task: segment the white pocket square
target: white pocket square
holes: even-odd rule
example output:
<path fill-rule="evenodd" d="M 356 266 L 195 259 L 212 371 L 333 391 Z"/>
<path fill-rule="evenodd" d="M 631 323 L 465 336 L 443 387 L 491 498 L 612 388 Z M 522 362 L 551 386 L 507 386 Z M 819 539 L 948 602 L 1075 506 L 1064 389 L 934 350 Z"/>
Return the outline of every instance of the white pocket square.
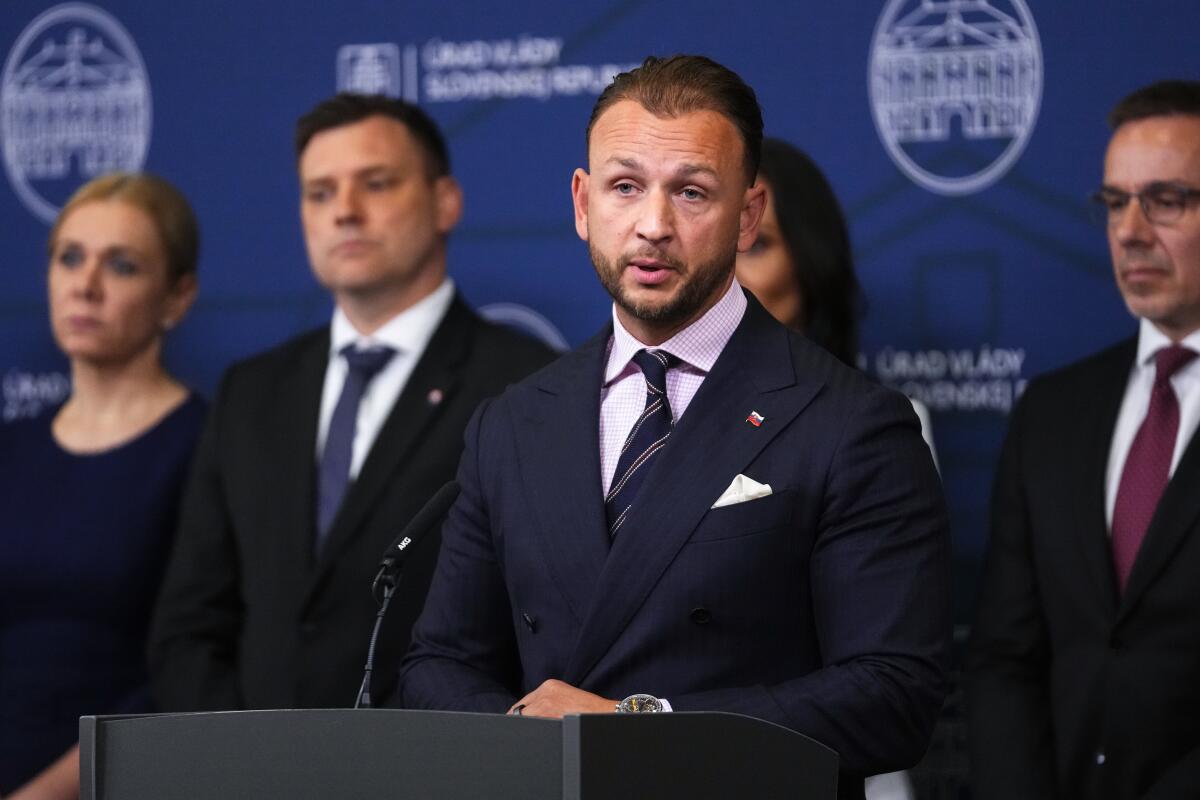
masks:
<path fill-rule="evenodd" d="M 713 505 L 713 509 L 744 502 L 772 495 L 772 490 L 769 484 L 759 483 L 742 474 L 738 474 L 733 480 L 729 487 L 725 490 Z"/>

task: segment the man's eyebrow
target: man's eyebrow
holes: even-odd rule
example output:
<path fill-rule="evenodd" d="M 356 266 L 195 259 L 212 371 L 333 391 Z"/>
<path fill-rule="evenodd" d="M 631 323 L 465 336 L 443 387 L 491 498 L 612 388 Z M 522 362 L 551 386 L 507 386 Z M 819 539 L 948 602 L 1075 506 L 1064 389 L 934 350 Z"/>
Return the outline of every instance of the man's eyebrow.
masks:
<path fill-rule="evenodd" d="M 380 173 L 386 173 L 395 172 L 400 169 L 394 165 L 384 164 L 380 163 L 366 166 L 355 171 L 354 176 L 367 176 Z"/>
<path fill-rule="evenodd" d="M 610 165 L 613 164 L 619 165 L 631 170 L 638 171 L 641 169 L 641 164 L 636 159 L 629 157 L 624 157 L 610 156 L 605 163 Z"/>
<path fill-rule="evenodd" d="M 1192 185 L 1189 181 L 1175 178 L 1160 178 L 1142 182 L 1141 184 L 1135 184 L 1139 191 L 1150 189 L 1165 188 L 1172 189 L 1187 188 Z M 1124 189 L 1106 182 L 1101 184 L 1101 190 L 1125 191 Z"/>
<path fill-rule="evenodd" d="M 675 176 L 684 178 L 699 174 L 703 174 L 713 177 L 718 177 L 717 171 L 709 166 L 697 164 L 685 164 L 676 169 Z M 623 157 L 611 156 L 605 164 L 615 164 L 637 172 L 642 169 L 641 164 L 638 160 L 630 157 Z"/>
<path fill-rule="evenodd" d="M 718 177 L 717 171 L 711 167 L 703 165 L 689 164 L 684 164 L 675 173 L 681 177 L 688 177 L 698 174 L 702 174 L 714 177 Z"/>
<path fill-rule="evenodd" d="M 350 176 L 357 179 L 366 178 L 382 174 L 389 174 L 400 171 L 397 166 L 381 163 L 364 166 L 353 171 Z M 338 176 L 327 174 L 313 176 L 302 180 L 302 185 L 325 184 L 336 182 Z"/>

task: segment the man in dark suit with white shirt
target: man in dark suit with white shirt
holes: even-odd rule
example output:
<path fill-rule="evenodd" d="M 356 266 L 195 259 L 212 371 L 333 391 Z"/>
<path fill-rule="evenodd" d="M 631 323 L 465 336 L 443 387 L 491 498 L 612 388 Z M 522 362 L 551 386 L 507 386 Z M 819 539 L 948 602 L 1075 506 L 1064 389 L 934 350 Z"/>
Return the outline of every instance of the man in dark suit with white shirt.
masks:
<path fill-rule="evenodd" d="M 1080 800 L 1195 797 L 1200 788 L 1200 446 L 1195 435 L 1200 411 L 1200 229 L 1200 81 L 1165 81 L 1139 89 L 1121 101 L 1109 115 L 1112 134 L 1105 158 L 1103 184 L 1095 199 L 1105 220 L 1117 287 L 1138 323 L 1137 336 L 1031 383 L 1013 414 L 995 485 L 991 539 L 968 662 L 969 727 L 975 797 Z"/>
<path fill-rule="evenodd" d="M 348 706 L 354 703 L 375 611 L 370 584 L 385 547 L 432 493 L 454 475 L 466 423 L 479 402 L 550 360 L 549 349 L 485 321 L 469 309 L 446 274 L 447 237 L 460 217 L 462 200 L 442 136 L 431 119 L 415 105 L 385 97 L 342 94 L 321 103 L 298 121 L 296 139 L 302 224 L 313 273 L 336 301 L 332 323 L 230 367 L 220 386 L 183 505 L 179 535 L 157 608 L 150 649 L 155 694 L 162 710 Z M 440 540 L 431 534 L 412 546 L 377 654 L 374 696 L 388 694 L 414 619 L 422 606 Z"/>
<path fill-rule="evenodd" d="M 597 275 L 614 300 L 612 322 L 591 341 L 480 408 L 468 430 L 459 480 L 463 490 L 443 531 L 444 545 L 428 600 L 402 669 L 400 700 L 413 707 L 556 716 L 580 712 L 725 711 L 761 717 L 808 735 L 839 751 L 842 797 L 862 797 L 864 775 L 912 765 L 924 752 L 943 694 L 948 634 L 948 536 L 939 480 L 910 404 L 776 322 L 733 278 L 735 253 L 754 243 L 765 192 L 756 179 L 763 120 L 753 92 L 735 73 L 703 57 L 676 55 L 618 76 L 596 103 L 588 131 L 590 171 L 576 170 L 572 184 L 577 232 L 587 243 Z"/>

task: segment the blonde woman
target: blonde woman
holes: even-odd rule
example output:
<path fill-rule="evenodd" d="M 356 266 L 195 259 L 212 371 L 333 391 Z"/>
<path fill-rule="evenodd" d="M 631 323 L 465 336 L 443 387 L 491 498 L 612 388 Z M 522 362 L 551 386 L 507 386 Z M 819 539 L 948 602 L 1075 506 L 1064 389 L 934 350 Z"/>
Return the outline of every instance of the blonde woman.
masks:
<path fill-rule="evenodd" d="M 0 639 L 0 792 L 7 798 L 74 798 L 79 792 L 78 716 L 148 710 L 149 698 L 143 652 L 146 627 L 173 531 L 181 486 L 204 415 L 204 403 L 165 370 L 160 360 L 163 338 L 184 316 L 195 298 L 198 231 L 192 211 L 180 192 L 160 178 L 144 174 L 111 174 L 86 183 L 66 204 L 50 232 L 48 279 L 50 318 L 54 339 L 71 364 L 72 392 L 63 405 L 40 417 L 0 428 Z"/>

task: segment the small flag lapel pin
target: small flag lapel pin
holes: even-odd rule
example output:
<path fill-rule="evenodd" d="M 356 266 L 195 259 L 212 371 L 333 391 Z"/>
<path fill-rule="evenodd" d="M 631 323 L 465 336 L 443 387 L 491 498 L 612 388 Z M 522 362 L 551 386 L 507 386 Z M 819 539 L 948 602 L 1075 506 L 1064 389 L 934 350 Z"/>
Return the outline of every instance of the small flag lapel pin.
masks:
<path fill-rule="evenodd" d="M 745 421 L 750 424 L 756 427 L 760 427 L 765 420 L 765 417 L 756 411 L 751 411 Z"/>

